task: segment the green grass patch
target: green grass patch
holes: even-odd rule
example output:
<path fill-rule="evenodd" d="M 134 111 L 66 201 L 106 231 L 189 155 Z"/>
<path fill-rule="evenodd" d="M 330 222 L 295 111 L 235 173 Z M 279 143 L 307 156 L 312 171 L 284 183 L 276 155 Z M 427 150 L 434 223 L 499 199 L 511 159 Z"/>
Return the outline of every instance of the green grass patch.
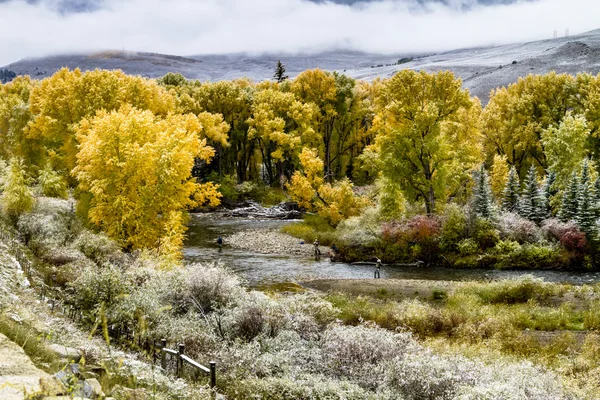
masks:
<path fill-rule="evenodd" d="M 61 369 L 62 366 L 56 354 L 47 348 L 45 337 L 42 333 L 37 332 L 33 327 L 28 324 L 23 322 L 19 323 L 5 316 L 0 316 L 0 332 L 13 342 L 22 348 L 26 355 L 30 357 L 33 363 L 39 368 L 47 372 L 54 373 Z"/>
<path fill-rule="evenodd" d="M 324 218 L 317 215 L 310 215 L 306 214 L 301 222 L 289 224 L 282 227 L 281 231 L 297 238 L 302 239 L 307 243 L 311 243 L 318 239 L 321 244 L 325 246 L 330 246 L 336 242 L 337 236 L 334 228 Z"/>

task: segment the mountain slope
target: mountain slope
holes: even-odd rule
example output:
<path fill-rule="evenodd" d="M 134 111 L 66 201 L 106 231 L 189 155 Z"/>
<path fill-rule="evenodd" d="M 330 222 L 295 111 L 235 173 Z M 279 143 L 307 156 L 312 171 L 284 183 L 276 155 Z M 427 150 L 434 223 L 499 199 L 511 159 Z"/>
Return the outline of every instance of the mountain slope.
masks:
<path fill-rule="evenodd" d="M 348 51 L 331 51 L 317 54 L 279 55 L 251 55 L 241 54 L 180 57 L 160 54 L 114 51 L 89 54 L 52 56 L 41 58 L 27 58 L 3 67 L 12 70 L 18 74 L 28 74 L 36 78 L 48 77 L 61 67 L 78 68 L 89 70 L 97 68 L 110 69 L 120 69 L 129 74 L 137 74 L 149 77 L 159 77 L 168 72 L 179 72 L 188 78 L 213 81 L 246 77 L 256 80 L 271 79 L 278 58 L 285 64 L 288 73 L 292 78 L 305 69 L 316 68 L 342 72 L 352 77 L 369 80 L 379 77 L 387 77 L 402 69 L 408 68 L 428 71 L 451 70 L 463 79 L 464 86 L 486 103 L 491 89 L 507 85 L 530 73 L 540 74 L 552 71 L 575 74 L 581 72 L 596 74 L 600 71 L 600 29 L 571 37 L 499 46 L 457 50 L 433 55 L 419 56 L 407 63 L 397 64 L 398 59 L 408 56 L 401 54 L 390 55 L 372 54 Z"/>

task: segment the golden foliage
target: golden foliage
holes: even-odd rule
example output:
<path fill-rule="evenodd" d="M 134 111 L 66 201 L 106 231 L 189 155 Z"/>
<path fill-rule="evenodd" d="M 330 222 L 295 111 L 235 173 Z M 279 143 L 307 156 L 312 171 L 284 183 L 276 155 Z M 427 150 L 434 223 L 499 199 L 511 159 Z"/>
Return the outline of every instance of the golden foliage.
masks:
<path fill-rule="evenodd" d="M 35 201 L 33 194 L 28 185 L 28 180 L 25 175 L 23 163 L 14 157 L 10 162 L 6 176 L 4 180 L 4 186 L 2 195 L 0 199 L 3 212 L 10 218 L 15 221 L 22 214 L 29 211 L 33 208 Z"/>
<path fill-rule="evenodd" d="M 334 184 L 324 183 L 323 176 L 323 161 L 318 157 L 316 149 L 304 148 L 299 158 L 304 172 L 296 171 L 287 187 L 291 198 L 304 208 L 310 211 L 316 211 L 320 215 L 328 220 L 330 224 L 335 226 L 343 220 L 360 214 L 364 208 L 370 204 L 368 199 L 354 194 L 353 185 L 349 179 L 344 179 Z"/>
<path fill-rule="evenodd" d="M 51 77 L 44 80 L 33 88 L 30 98 L 30 108 L 34 116 L 33 121 L 29 124 L 28 137 L 43 141 L 52 166 L 66 175 L 75 167 L 78 141 L 75 132 L 78 123 L 84 118 L 91 118 L 100 110 L 108 111 L 117 110 L 125 104 L 141 109 L 148 110 L 157 115 L 164 116 L 175 109 L 175 98 L 154 81 L 137 76 L 127 75 L 120 71 L 97 70 L 83 73 L 78 69 L 71 71 L 63 67 Z"/>
<path fill-rule="evenodd" d="M 506 185 L 510 168 L 505 155 L 500 155 L 496 154 L 494 157 L 493 162 L 491 169 L 490 176 L 490 185 L 493 193 L 496 199 L 500 199 L 502 197 L 502 193 Z"/>
<path fill-rule="evenodd" d="M 133 249 L 148 248 L 158 248 L 163 254 L 172 254 L 181 247 L 185 230 L 186 215 L 184 210 L 203 204 L 218 205 L 220 195 L 215 184 L 199 185 L 190 175 L 196 156 L 208 162 L 215 153 L 199 135 L 203 128 L 199 118 L 190 114 L 184 115 L 170 114 L 163 118 L 156 117 L 152 112 L 139 110 L 130 106 L 124 106 L 118 111 L 100 111 L 92 120 L 84 119 L 77 128 L 77 139 L 81 143 L 76 166 L 73 171 L 80 183 L 80 189 L 92 193 L 89 211 L 89 220 L 125 246 Z"/>

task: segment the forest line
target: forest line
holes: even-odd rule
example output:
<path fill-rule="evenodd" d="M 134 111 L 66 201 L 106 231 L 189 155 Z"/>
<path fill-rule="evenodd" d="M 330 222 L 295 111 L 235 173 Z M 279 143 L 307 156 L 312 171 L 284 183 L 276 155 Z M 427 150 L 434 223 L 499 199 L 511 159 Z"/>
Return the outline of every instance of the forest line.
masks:
<path fill-rule="evenodd" d="M 505 88 L 494 90 L 485 108 L 463 88 L 460 80 L 447 70 L 433 74 L 404 70 L 391 77 L 370 82 L 358 81 L 338 73 L 309 69 L 291 81 L 281 72 L 275 81 L 255 82 L 245 79 L 215 82 L 190 81 L 175 73 L 156 80 L 127 75 L 119 71 L 82 71 L 63 69 L 41 81 L 21 76 L 0 87 L 0 158 L 7 164 L 2 201 L 5 212 L 15 218 L 33 206 L 32 184 L 44 195 L 65 197 L 71 188 L 79 216 L 129 249 L 153 249 L 176 260 L 184 239 L 187 210 L 201 206 L 217 206 L 222 197 L 254 196 L 258 192 L 278 188 L 308 211 L 318 213 L 331 227 L 352 225 L 348 218 L 373 218 L 379 234 L 406 249 L 391 258 L 417 258 L 425 245 L 421 234 L 411 234 L 414 224 L 428 226 L 439 253 L 455 253 L 462 258 L 485 252 L 508 240 L 518 245 L 559 246 L 560 256 L 579 263 L 593 265 L 598 232 L 600 192 L 596 162 L 599 155 L 600 77 L 584 74 L 573 76 L 562 74 L 530 75 Z M 449 215 L 458 208 L 464 221 L 445 251 L 443 233 Z M 498 221 L 517 218 L 522 229 L 526 226 L 535 240 L 504 234 Z"/>

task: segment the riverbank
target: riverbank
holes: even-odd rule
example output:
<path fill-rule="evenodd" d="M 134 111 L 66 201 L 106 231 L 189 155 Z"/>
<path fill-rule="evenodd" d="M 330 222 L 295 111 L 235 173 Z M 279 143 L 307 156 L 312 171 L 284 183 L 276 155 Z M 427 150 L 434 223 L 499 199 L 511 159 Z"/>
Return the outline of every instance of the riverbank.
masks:
<path fill-rule="evenodd" d="M 319 279 L 300 283 L 304 287 L 328 293 L 336 293 L 340 292 L 357 296 L 369 296 L 377 298 L 395 299 L 396 300 L 408 298 L 422 298 L 429 299 L 433 298 L 435 294 L 443 293 L 450 294 L 459 288 L 463 287 L 469 283 L 453 281 L 429 280 L 389 279 Z"/>
<path fill-rule="evenodd" d="M 285 255 L 303 257 L 314 257 L 314 247 L 312 243 L 307 243 L 300 239 L 274 229 L 268 228 L 255 228 L 236 232 L 224 238 L 224 243 L 234 248 L 239 249 L 246 250 L 262 254 Z M 322 256 L 326 257 L 327 253 L 331 251 L 330 247 L 323 246 L 319 246 Z"/>

